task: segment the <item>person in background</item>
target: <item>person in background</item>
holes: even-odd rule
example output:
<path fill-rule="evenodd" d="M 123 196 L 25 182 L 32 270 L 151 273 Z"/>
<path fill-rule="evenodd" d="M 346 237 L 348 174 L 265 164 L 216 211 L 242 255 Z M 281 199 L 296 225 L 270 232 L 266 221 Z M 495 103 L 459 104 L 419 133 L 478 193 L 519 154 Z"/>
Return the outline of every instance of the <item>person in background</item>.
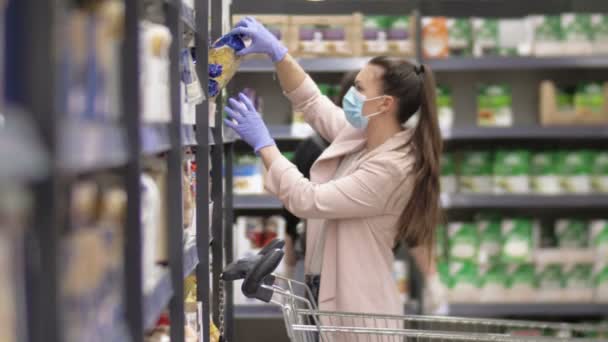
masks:
<path fill-rule="evenodd" d="M 373 58 L 359 72 L 354 83 L 344 97 L 341 108 L 322 95 L 315 84 L 272 33 L 250 16 L 238 23 L 232 34 L 245 36 L 252 42 L 237 54 L 264 53 L 274 62 L 280 85 L 295 109 L 302 112 L 306 120 L 330 144 L 310 169 L 310 181 L 279 151 L 263 120 L 249 99 L 243 94 L 229 100 L 225 125 L 233 129 L 261 158 L 268 171 L 265 176 L 266 189 L 279 198 L 291 213 L 307 220 L 305 267 L 307 282 L 318 294 L 318 305 L 321 310 L 390 314 L 403 314 L 403 309 L 392 273 L 394 259 L 393 248 L 402 242 L 411 247 L 419 247 L 420 256 L 430 268 L 436 228 L 442 218 L 439 203 L 439 162 L 442 146 L 435 101 L 435 84 L 433 74 L 427 66 L 413 64 L 406 60 L 381 56 Z M 405 123 L 418 111 L 419 119 L 415 128 L 406 128 Z"/>

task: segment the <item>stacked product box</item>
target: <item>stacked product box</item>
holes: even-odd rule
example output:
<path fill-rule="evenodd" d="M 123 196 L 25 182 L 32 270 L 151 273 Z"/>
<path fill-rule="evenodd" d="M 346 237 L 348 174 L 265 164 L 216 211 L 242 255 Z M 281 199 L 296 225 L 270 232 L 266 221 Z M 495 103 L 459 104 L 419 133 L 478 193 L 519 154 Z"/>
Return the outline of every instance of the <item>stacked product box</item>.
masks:
<path fill-rule="evenodd" d="M 442 169 L 441 178 L 442 192 L 449 193 L 459 192 L 464 193 L 495 194 L 538 194 L 549 195 L 606 193 L 608 189 L 608 152 L 597 150 L 584 149 L 574 150 L 516 150 L 500 149 L 495 151 L 483 150 L 471 150 L 444 153 L 441 160 Z"/>
<path fill-rule="evenodd" d="M 445 253 L 438 253 L 438 268 L 442 281 L 449 289 L 450 302 L 608 302 L 605 290 L 608 286 L 608 252 L 608 220 L 604 219 L 585 220 L 564 218 L 556 220 L 550 224 L 542 224 L 537 220 L 525 217 L 505 217 L 498 214 L 476 214 L 476 220 L 469 222 L 452 222 L 440 230 L 439 236 L 443 235 L 442 230 L 447 228 L 448 242 L 438 239 Z"/>

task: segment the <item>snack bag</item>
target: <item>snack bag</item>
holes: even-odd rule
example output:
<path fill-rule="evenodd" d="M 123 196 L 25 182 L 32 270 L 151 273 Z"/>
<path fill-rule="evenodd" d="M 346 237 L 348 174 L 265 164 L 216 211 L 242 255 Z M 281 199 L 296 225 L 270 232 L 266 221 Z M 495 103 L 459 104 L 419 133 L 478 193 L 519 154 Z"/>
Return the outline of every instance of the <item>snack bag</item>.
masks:
<path fill-rule="evenodd" d="M 240 35 L 228 34 L 217 40 L 209 51 L 209 66 L 208 70 L 209 74 L 209 96 L 212 98 L 216 97 L 232 78 L 234 76 L 240 65 L 240 57 L 236 55 L 236 53 L 246 47 Z"/>

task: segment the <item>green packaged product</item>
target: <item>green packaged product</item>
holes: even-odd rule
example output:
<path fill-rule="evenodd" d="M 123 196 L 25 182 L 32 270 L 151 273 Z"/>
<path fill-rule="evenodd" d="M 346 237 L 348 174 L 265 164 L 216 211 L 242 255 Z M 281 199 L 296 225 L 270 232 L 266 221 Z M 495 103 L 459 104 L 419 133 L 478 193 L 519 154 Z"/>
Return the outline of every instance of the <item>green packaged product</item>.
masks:
<path fill-rule="evenodd" d="M 441 167 L 440 184 L 442 193 L 454 193 L 458 191 L 458 184 L 456 172 L 456 167 L 453 153 L 446 152 L 441 155 L 440 163 Z"/>
<path fill-rule="evenodd" d="M 566 289 L 564 299 L 573 302 L 577 302 L 592 301 L 592 295 L 593 286 L 592 277 L 592 264 L 575 264 L 564 272 L 564 285 Z"/>
<path fill-rule="evenodd" d="M 509 277 L 506 266 L 503 264 L 492 264 L 487 269 L 487 271 L 483 272 L 480 276 L 479 284 L 481 288 L 481 302 L 499 302 L 503 301 L 507 295 L 507 290 L 509 286 Z"/>
<path fill-rule="evenodd" d="M 478 87 L 477 103 L 478 111 L 478 126 L 511 126 L 513 122 L 512 107 L 512 98 L 510 86 L 503 84 L 495 84 L 487 85 L 483 84 Z"/>
<path fill-rule="evenodd" d="M 514 218 L 512 219 L 505 219 L 502 221 L 501 228 L 503 238 L 502 259 L 504 262 L 511 263 L 519 263 L 531 261 L 534 244 L 534 235 L 533 228 L 534 226 L 532 220 L 525 218 Z"/>
<path fill-rule="evenodd" d="M 604 151 L 599 151 L 594 154 L 593 158 L 592 175 L 592 190 L 597 192 L 608 193 L 608 152 Z"/>
<path fill-rule="evenodd" d="M 535 270 L 536 271 L 534 264 L 526 263 L 514 267 L 514 270 L 510 273 L 509 290 L 509 298 L 511 301 L 528 302 L 533 301 L 537 294 L 536 288 L 538 288 Z"/>
<path fill-rule="evenodd" d="M 602 219 L 598 219 L 596 220 L 592 220 L 589 225 L 590 231 L 590 245 L 596 252 L 596 256 L 598 260 L 608 260 L 608 220 Z"/>
<path fill-rule="evenodd" d="M 473 42 L 472 25 L 470 20 L 466 18 L 447 18 L 448 35 L 448 43 L 450 56 L 471 56 L 472 54 Z"/>
<path fill-rule="evenodd" d="M 539 270 L 538 281 L 540 291 L 538 293 L 540 301 L 547 302 L 553 302 L 561 300 L 563 294 L 563 290 L 565 286 L 564 281 L 563 266 L 559 264 L 547 264 Z"/>
<path fill-rule="evenodd" d="M 502 237 L 501 220 L 498 218 L 487 218 L 489 219 L 478 220 L 479 240 L 480 240 L 479 251 L 479 263 L 483 265 L 489 262 L 497 262 L 500 258 L 502 247 Z"/>
<path fill-rule="evenodd" d="M 563 248 L 586 248 L 588 245 L 589 238 L 587 222 L 579 219 L 560 219 L 556 221 L 555 228 L 556 238 L 557 236 L 558 247 Z"/>
<path fill-rule="evenodd" d="M 450 301 L 459 302 L 470 302 L 472 298 L 477 298 L 479 294 L 479 269 L 478 265 L 470 261 L 465 261 L 463 262 L 450 262 Z"/>
<path fill-rule="evenodd" d="M 388 50 L 387 36 L 390 25 L 390 19 L 386 16 L 365 16 L 363 22 L 364 53 L 371 55 L 386 53 Z"/>
<path fill-rule="evenodd" d="M 496 152 L 494 162 L 494 192 L 498 194 L 511 193 L 528 193 L 530 190 L 529 180 L 530 166 L 530 152 L 525 150 L 500 150 Z"/>
<path fill-rule="evenodd" d="M 579 151 L 560 151 L 558 154 L 558 172 L 560 176 L 560 183 L 563 190 L 568 193 L 587 193 L 591 192 L 591 175 L 593 160 L 593 155 L 591 151 L 585 150 L 581 150 Z"/>
<path fill-rule="evenodd" d="M 437 272 L 439 275 L 440 281 L 448 288 L 450 287 L 451 281 L 450 270 L 449 263 L 446 261 L 439 261 L 437 264 Z"/>
<path fill-rule="evenodd" d="M 535 18 L 535 33 L 534 54 L 538 56 L 542 56 L 559 55 L 563 54 L 563 48 L 564 34 L 562 28 L 561 16 L 539 16 Z"/>
<path fill-rule="evenodd" d="M 437 88 L 437 92 L 436 96 L 438 115 L 439 121 L 439 125 L 442 130 L 447 130 L 451 128 L 453 124 L 454 116 L 454 112 L 452 104 L 452 98 L 451 91 L 449 87 L 440 84 Z"/>
<path fill-rule="evenodd" d="M 597 263 L 594 268 L 593 277 L 593 283 L 595 288 L 595 292 L 594 299 L 596 302 L 607 303 L 608 301 L 608 264 Z"/>
<path fill-rule="evenodd" d="M 594 32 L 593 43 L 593 54 L 608 54 L 608 15 L 604 14 L 594 14 L 591 19 L 592 23 L 592 31 Z"/>
<path fill-rule="evenodd" d="M 474 41 L 473 46 L 473 52 L 474 56 L 479 57 L 490 55 L 497 55 L 499 46 L 498 41 L 498 19 L 478 18 L 472 19 L 473 33 L 473 37 Z"/>
<path fill-rule="evenodd" d="M 544 194 L 558 194 L 561 192 L 560 179 L 558 175 L 557 160 L 557 154 L 553 152 L 535 152 L 531 158 L 531 169 L 530 169 L 532 177 L 531 182 L 531 188 L 533 192 Z"/>
<path fill-rule="evenodd" d="M 410 16 L 392 16 L 388 18 L 389 26 L 387 35 L 388 41 L 388 50 L 391 55 L 405 56 L 409 56 L 414 53 L 410 30 L 411 26 Z"/>
<path fill-rule="evenodd" d="M 580 117 L 596 119 L 595 118 L 605 118 L 604 108 L 605 110 L 605 103 L 604 90 L 602 84 L 592 82 L 590 83 L 585 83 L 581 84 L 577 87 L 575 97 L 574 95 L 574 100 L 576 115 Z"/>
<path fill-rule="evenodd" d="M 470 151 L 464 153 L 460 165 L 460 191 L 471 193 L 491 193 L 493 188 L 492 169 L 492 153 L 485 151 Z"/>
<path fill-rule="evenodd" d="M 449 224 L 448 228 L 449 242 L 449 254 L 450 260 L 460 260 L 477 261 L 478 246 L 479 244 L 477 228 L 473 223 L 463 222 L 455 222 Z"/>
<path fill-rule="evenodd" d="M 587 55 L 592 53 L 593 30 L 592 25 L 591 15 L 579 13 L 579 14 L 566 13 L 561 15 L 561 21 L 564 40 L 565 41 L 564 48 L 564 53 L 570 55 Z"/>

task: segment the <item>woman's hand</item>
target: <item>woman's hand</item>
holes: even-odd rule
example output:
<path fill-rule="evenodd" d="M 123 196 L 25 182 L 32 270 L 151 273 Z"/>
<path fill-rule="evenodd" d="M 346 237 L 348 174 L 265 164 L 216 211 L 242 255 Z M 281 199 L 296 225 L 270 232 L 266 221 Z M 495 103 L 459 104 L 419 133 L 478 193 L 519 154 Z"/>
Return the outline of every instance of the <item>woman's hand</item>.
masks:
<path fill-rule="evenodd" d="M 268 55 L 274 63 L 281 61 L 287 53 L 287 48 L 269 31 L 260 23 L 252 17 L 246 17 L 238 22 L 235 27 L 231 32 L 231 34 L 240 34 L 245 36 L 251 38 L 252 42 L 250 46 L 243 49 L 237 52 L 237 55 L 241 56 L 253 53 L 263 53 Z"/>
<path fill-rule="evenodd" d="M 256 153 L 262 148 L 276 145 L 269 132 L 262 118 L 249 98 L 242 93 L 239 93 L 239 100 L 232 98 L 229 99 L 229 106 L 224 107 L 230 119 L 224 119 L 225 125 L 231 128 L 248 144 L 254 149 Z"/>

